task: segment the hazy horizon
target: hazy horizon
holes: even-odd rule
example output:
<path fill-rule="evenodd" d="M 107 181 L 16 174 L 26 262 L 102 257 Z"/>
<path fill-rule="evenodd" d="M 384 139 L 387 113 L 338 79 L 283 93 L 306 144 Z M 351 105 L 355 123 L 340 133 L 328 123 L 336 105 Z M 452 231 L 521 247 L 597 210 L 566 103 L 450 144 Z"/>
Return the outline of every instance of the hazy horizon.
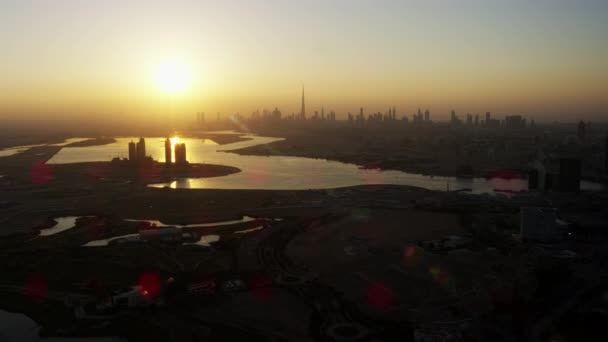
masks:
<path fill-rule="evenodd" d="M 217 112 L 249 115 L 252 111 L 279 108 L 286 115 L 299 112 L 302 85 L 306 86 L 306 104 L 309 115 L 324 106 L 326 113 L 334 109 L 341 120 L 349 112 L 356 113 L 363 106 L 368 114 L 396 107 L 399 114 L 411 114 L 419 108 L 431 110 L 434 120 L 446 121 L 452 108 L 461 115 L 490 112 L 498 116 L 521 114 L 539 121 L 604 121 L 608 116 L 608 100 L 604 94 L 608 86 L 608 45 L 604 42 L 608 27 L 608 2 L 604 1 L 461 1 L 447 4 L 442 1 L 311 1 L 298 3 L 281 1 L 176 1 L 169 3 L 154 1 L 108 1 L 101 3 L 73 1 L 5 1 L 0 12 L 0 37 L 3 41 L 0 86 L 0 118 L 6 122 L 108 120 L 129 122 L 146 117 L 158 117 L 172 111 L 183 120 L 193 120 L 196 112 L 206 112 L 212 120 Z M 159 66 L 168 62 L 183 65 L 188 79 L 187 86 L 170 95 L 161 89 L 155 79 Z"/>

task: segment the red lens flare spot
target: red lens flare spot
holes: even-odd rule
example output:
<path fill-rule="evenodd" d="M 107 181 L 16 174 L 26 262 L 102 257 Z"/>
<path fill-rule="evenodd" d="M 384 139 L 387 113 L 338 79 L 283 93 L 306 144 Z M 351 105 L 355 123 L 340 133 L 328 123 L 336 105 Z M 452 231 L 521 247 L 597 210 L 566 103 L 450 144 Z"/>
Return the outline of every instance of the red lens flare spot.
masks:
<path fill-rule="evenodd" d="M 378 282 L 374 282 L 368 287 L 367 294 L 368 304 L 372 307 L 376 309 L 383 310 L 388 310 L 393 306 L 395 301 L 395 297 L 393 291 L 387 287 L 383 284 Z"/>
<path fill-rule="evenodd" d="M 423 260 L 423 254 L 420 253 L 416 247 L 412 245 L 408 245 L 403 248 L 402 255 L 402 265 L 409 269 L 417 267 L 422 264 Z"/>
<path fill-rule="evenodd" d="M 161 283 L 159 275 L 156 273 L 150 272 L 146 272 L 141 274 L 138 280 L 138 284 L 141 288 L 142 295 L 149 297 L 155 297 L 159 295 L 161 290 Z"/>
<path fill-rule="evenodd" d="M 24 295 L 33 301 L 37 303 L 41 303 L 47 297 L 48 291 L 48 285 L 45 277 L 41 274 L 32 274 L 26 281 L 23 289 L 24 291 Z"/>
<path fill-rule="evenodd" d="M 53 171 L 51 166 L 47 164 L 42 161 L 36 161 L 32 166 L 30 170 L 30 178 L 33 184 L 46 184 L 53 180 Z"/>

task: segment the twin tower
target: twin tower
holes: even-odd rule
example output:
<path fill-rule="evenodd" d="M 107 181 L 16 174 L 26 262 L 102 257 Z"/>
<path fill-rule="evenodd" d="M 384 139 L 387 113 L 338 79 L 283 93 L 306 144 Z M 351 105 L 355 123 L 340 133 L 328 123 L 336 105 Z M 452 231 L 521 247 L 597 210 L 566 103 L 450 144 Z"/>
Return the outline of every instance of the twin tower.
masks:
<path fill-rule="evenodd" d="M 128 145 L 129 157 L 129 161 L 134 162 L 143 163 L 146 159 L 146 149 L 145 140 L 142 136 L 142 139 L 141 137 L 136 145 L 132 140 Z"/>
<path fill-rule="evenodd" d="M 186 143 L 176 143 L 174 147 L 175 155 L 175 165 L 183 165 L 187 164 L 186 153 Z M 165 143 L 165 163 L 169 166 L 172 162 L 172 143 L 170 138 L 166 138 Z"/>
<path fill-rule="evenodd" d="M 132 140 L 129 144 L 129 161 L 137 163 L 142 163 L 147 160 L 152 160 L 146 156 L 146 147 L 145 140 L 142 136 L 136 144 Z M 175 165 L 187 165 L 186 152 L 186 147 L 185 143 L 177 143 L 174 145 L 175 157 Z M 173 162 L 173 144 L 170 138 L 166 138 L 165 143 L 165 163 L 170 166 Z"/>

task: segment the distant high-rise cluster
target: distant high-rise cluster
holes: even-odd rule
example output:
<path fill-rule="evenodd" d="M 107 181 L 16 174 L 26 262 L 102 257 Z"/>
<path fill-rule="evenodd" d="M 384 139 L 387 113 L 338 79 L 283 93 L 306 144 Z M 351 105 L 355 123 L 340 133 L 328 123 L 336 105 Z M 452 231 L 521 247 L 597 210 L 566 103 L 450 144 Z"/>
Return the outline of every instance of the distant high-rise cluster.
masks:
<path fill-rule="evenodd" d="M 431 121 L 431 115 L 429 110 L 427 108 L 424 113 L 424 115 L 420 108 L 418 108 L 417 113 L 412 115 L 412 123 L 430 123 Z"/>
<path fill-rule="evenodd" d="M 133 162 L 143 162 L 146 158 L 146 149 L 145 140 L 142 136 L 136 144 L 132 141 L 131 141 L 128 146 L 129 154 L 129 160 Z"/>
<path fill-rule="evenodd" d="M 524 118 L 520 115 L 512 115 L 510 116 L 506 116 L 505 119 L 505 127 L 508 128 L 512 129 L 525 128 L 526 126 L 526 119 Z"/>
<path fill-rule="evenodd" d="M 491 114 L 490 112 L 486 112 L 485 116 L 486 118 L 484 124 L 486 128 L 496 128 L 500 127 L 500 121 L 497 119 L 493 119 L 491 118 Z"/>
<path fill-rule="evenodd" d="M 334 124 L 330 122 L 338 121 L 336 111 L 326 111 L 326 107 L 322 106 L 315 110 L 307 109 L 305 90 L 302 86 L 299 112 L 287 114 L 283 112 L 277 107 L 272 110 L 265 109 L 253 111 L 248 118 L 239 113 L 229 114 L 224 118 L 217 112 L 217 121 L 228 120 L 241 125 L 245 122 L 253 128 L 269 124 L 276 125 L 280 123 L 292 124 Z M 534 119 L 529 121 L 522 115 L 506 115 L 503 119 L 493 118 L 491 112 L 485 112 L 485 116 L 479 113 L 467 113 L 460 116 L 452 109 L 448 123 L 452 127 L 466 129 L 476 128 L 485 129 L 520 129 L 528 127 L 535 127 Z M 389 123 L 398 121 L 402 124 L 442 124 L 432 120 L 430 109 L 424 110 L 420 108 L 412 114 L 402 114 L 398 115 L 396 107 L 392 106 L 386 112 L 365 112 L 362 106 L 357 113 L 347 112 L 346 117 L 347 122 L 359 124 L 374 123 Z M 205 126 L 205 113 L 199 111 L 196 115 L 198 126 Z"/>

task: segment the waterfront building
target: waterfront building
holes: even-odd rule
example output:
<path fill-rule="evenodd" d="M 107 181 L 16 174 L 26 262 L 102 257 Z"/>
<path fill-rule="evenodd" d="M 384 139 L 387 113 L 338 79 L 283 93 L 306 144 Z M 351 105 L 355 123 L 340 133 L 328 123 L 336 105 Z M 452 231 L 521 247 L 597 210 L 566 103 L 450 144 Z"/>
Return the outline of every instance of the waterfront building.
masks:
<path fill-rule="evenodd" d="M 128 150 L 129 160 L 133 162 L 137 161 L 137 152 L 136 145 L 132 140 L 128 145 Z"/>
<path fill-rule="evenodd" d="M 166 138 L 165 143 L 165 163 L 169 165 L 170 164 L 172 163 L 172 155 L 171 142 L 169 138 Z"/>
<path fill-rule="evenodd" d="M 142 137 L 141 137 L 137 144 L 136 148 L 137 152 L 137 160 L 141 162 L 145 160 L 146 156 L 146 152 L 145 139 Z"/>
<path fill-rule="evenodd" d="M 180 165 L 186 164 L 187 163 L 186 154 L 186 147 L 185 143 L 175 144 L 175 164 Z"/>

